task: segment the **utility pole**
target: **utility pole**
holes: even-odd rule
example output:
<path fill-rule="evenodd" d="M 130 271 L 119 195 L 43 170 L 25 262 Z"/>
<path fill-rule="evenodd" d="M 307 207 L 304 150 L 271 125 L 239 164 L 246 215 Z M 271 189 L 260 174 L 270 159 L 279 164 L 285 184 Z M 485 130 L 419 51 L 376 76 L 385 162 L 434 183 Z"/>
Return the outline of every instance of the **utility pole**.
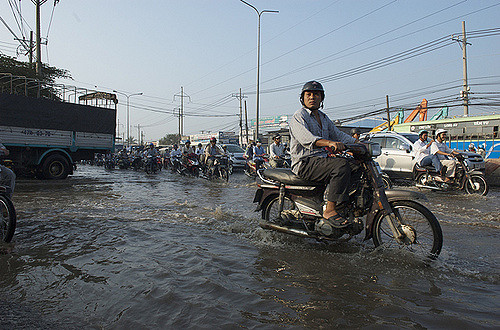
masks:
<path fill-rule="evenodd" d="M 174 102 L 176 96 L 180 97 L 181 101 L 180 100 L 179 117 L 179 143 L 181 142 L 183 134 L 183 125 L 184 125 L 183 121 L 184 113 L 184 109 L 183 104 L 184 104 L 183 100 L 185 97 L 189 98 L 189 102 L 190 100 L 190 96 L 184 94 L 182 85 L 181 87 L 181 93 L 179 94 L 175 94 L 174 97 Z"/>
<path fill-rule="evenodd" d="M 140 128 L 140 124 L 137 125 L 138 131 L 138 144 L 141 145 L 142 145 L 141 136 Z"/>
<path fill-rule="evenodd" d="M 462 21 L 462 37 L 461 39 L 457 37 L 452 36 L 452 40 L 457 41 L 462 49 L 463 63 L 463 88 L 460 94 L 463 101 L 464 111 L 464 117 L 467 117 L 469 112 L 468 110 L 469 102 L 468 94 L 470 89 L 468 85 L 467 70 L 467 57 L 466 46 L 471 44 L 467 42 L 466 36 L 465 21 Z"/>
<path fill-rule="evenodd" d="M 246 99 L 244 103 L 245 107 L 245 118 L 246 140 L 246 141 L 247 146 L 249 142 L 248 137 L 248 119 L 247 106 Z"/>
<path fill-rule="evenodd" d="M 41 70 L 41 35 L 40 28 L 41 24 L 40 13 L 41 5 L 47 1 L 48 0 L 35 0 L 36 12 L 36 61 L 37 59 L 36 66 L 36 74 L 38 78 L 41 78 L 42 73 Z"/>
<path fill-rule="evenodd" d="M 33 35 L 33 31 L 30 31 L 30 35 L 29 52 L 29 59 L 30 69 L 34 68 L 33 67 Z"/>
<path fill-rule="evenodd" d="M 247 98 L 247 96 L 242 94 L 241 87 L 239 90 L 239 94 L 231 94 L 233 95 L 231 96 L 239 99 L 239 118 L 240 136 L 239 140 L 241 144 L 243 141 L 243 134 L 242 115 L 242 100 L 243 98 Z"/>
<path fill-rule="evenodd" d="M 387 109 L 386 107 L 387 113 L 388 129 L 388 131 L 391 131 L 391 123 L 390 119 L 389 102 L 389 97 L 390 96 L 386 95 L 386 103 Z"/>

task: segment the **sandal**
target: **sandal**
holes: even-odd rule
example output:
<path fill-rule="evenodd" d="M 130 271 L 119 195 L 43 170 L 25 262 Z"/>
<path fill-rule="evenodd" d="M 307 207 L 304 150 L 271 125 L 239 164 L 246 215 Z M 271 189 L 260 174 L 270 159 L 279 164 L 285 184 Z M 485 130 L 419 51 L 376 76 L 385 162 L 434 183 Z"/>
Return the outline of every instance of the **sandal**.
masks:
<path fill-rule="evenodd" d="M 352 224 L 350 220 L 342 218 L 340 215 L 337 214 L 327 219 L 324 218 L 323 220 L 328 223 L 333 227 L 338 228 L 344 228 Z"/>

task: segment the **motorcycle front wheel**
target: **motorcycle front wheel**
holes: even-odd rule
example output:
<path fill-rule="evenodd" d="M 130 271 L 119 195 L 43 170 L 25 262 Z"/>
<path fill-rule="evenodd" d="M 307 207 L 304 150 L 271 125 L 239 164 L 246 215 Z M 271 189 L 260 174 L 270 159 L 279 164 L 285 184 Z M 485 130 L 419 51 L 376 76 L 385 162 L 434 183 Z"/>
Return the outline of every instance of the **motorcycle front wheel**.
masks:
<path fill-rule="evenodd" d="M 443 238 L 441 227 L 437 219 L 431 211 L 421 204 L 408 200 L 396 201 L 390 203 L 393 210 L 400 215 L 402 229 L 407 235 L 413 237 L 406 243 L 399 243 L 395 238 L 389 226 L 389 221 L 388 216 L 384 216 L 383 212 L 379 212 L 376 217 L 373 224 L 373 242 L 376 247 L 381 246 L 388 248 L 403 249 L 424 258 L 429 257 L 433 259 L 438 256 L 442 248 Z"/>
<path fill-rule="evenodd" d="M 12 239 L 15 231 L 16 225 L 16 212 L 13 204 L 11 200 L 4 195 L 0 195 L 0 239 L 4 242 L 9 243 Z"/>
<path fill-rule="evenodd" d="M 489 191 L 489 187 L 484 177 L 480 175 L 471 175 L 470 181 L 468 180 L 467 180 L 465 185 L 465 189 L 468 194 L 478 194 L 483 196 L 487 195 Z"/>

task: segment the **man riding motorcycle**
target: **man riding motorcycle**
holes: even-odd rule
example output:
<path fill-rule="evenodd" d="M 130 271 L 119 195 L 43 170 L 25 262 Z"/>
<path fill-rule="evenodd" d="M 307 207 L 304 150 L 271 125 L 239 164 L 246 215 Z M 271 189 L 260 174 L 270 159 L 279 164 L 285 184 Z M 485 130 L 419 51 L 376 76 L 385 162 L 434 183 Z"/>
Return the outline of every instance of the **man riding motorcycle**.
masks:
<path fill-rule="evenodd" d="M 273 138 L 274 142 L 269 146 L 269 153 L 270 157 L 269 159 L 269 163 L 273 168 L 282 167 L 283 167 L 284 146 L 281 143 L 281 136 L 277 133 Z"/>
<path fill-rule="evenodd" d="M 256 170 L 260 169 L 261 168 L 263 163 L 265 162 L 264 157 L 266 154 L 265 150 L 262 146 L 262 144 L 260 140 L 258 140 L 257 139 L 256 144 L 253 148 L 253 161 L 255 162 Z"/>
<path fill-rule="evenodd" d="M 344 143 L 356 143 L 355 139 L 338 129 L 325 113 L 319 110 L 323 105 L 325 95 L 323 87 L 318 81 L 310 81 L 303 86 L 300 97 L 302 108 L 295 112 L 290 122 L 292 171 L 301 178 L 310 181 L 329 182 L 326 208 L 323 213 L 323 221 L 338 229 L 350 225 L 349 220 L 342 218 L 337 212 L 335 208 L 337 204 L 347 201 L 351 177 L 351 172 L 355 169 L 355 165 L 343 157 L 328 157 L 328 153 L 323 147 L 329 147 L 335 152 L 339 152 L 345 149 Z"/>
<path fill-rule="evenodd" d="M 447 183 L 453 181 L 452 178 L 454 178 L 457 161 L 452 158 L 459 154 L 457 151 L 453 150 L 446 145 L 447 130 L 443 129 L 438 129 L 436 132 L 436 140 L 432 143 L 430 152 L 432 155 L 436 155 L 439 160 L 439 162 L 442 167 L 446 167 L 446 172 L 443 174 L 446 176 L 445 181 Z M 438 172 L 442 170 L 441 166 L 438 170 Z"/>
<path fill-rule="evenodd" d="M 211 137 L 213 138 L 210 138 L 210 142 L 205 149 L 204 156 L 204 160 L 206 169 L 208 170 L 213 166 L 214 162 L 214 157 L 217 155 L 223 155 L 222 149 L 218 147 L 216 143 L 217 139 L 215 137 Z"/>
<path fill-rule="evenodd" d="M 415 163 L 422 167 L 430 165 L 433 165 L 437 173 L 440 169 L 441 165 L 437 156 L 430 153 L 430 148 L 434 140 L 432 140 L 429 142 L 427 141 L 428 137 L 428 131 L 422 129 L 419 133 L 419 139 L 414 143 L 412 148 L 414 155 L 415 159 Z"/>

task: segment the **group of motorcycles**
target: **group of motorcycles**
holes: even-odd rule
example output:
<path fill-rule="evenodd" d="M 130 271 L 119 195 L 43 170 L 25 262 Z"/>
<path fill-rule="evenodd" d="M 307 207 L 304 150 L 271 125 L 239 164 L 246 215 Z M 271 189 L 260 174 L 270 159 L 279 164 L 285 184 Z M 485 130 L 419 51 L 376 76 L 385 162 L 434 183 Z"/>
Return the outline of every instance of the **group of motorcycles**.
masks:
<path fill-rule="evenodd" d="M 222 155 L 213 156 L 213 160 L 210 166 L 206 166 L 203 162 L 200 161 L 200 156 L 192 152 L 191 154 L 161 157 L 160 155 L 154 156 L 118 154 L 96 159 L 93 164 L 105 166 L 103 167 L 107 169 L 126 169 L 143 170 L 147 173 L 155 173 L 164 169 L 168 169 L 175 173 L 182 175 L 197 177 L 201 177 L 209 180 L 220 179 L 227 182 L 232 171 L 232 165 L 228 156 Z"/>
<path fill-rule="evenodd" d="M 169 168 L 172 172 L 176 172 L 181 175 L 187 175 L 195 177 L 201 177 L 210 180 L 220 179 L 227 182 L 232 171 L 232 167 L 228 156 L 224 155 L 219 155 L 211 156 L 212 159 L 206 163 L 199 159 L 206 156 L 202 155 L 198 155 L 193 153 L 182 156 L 173 156 L 164 158 L 164 164 L 165 168 Z"/>

